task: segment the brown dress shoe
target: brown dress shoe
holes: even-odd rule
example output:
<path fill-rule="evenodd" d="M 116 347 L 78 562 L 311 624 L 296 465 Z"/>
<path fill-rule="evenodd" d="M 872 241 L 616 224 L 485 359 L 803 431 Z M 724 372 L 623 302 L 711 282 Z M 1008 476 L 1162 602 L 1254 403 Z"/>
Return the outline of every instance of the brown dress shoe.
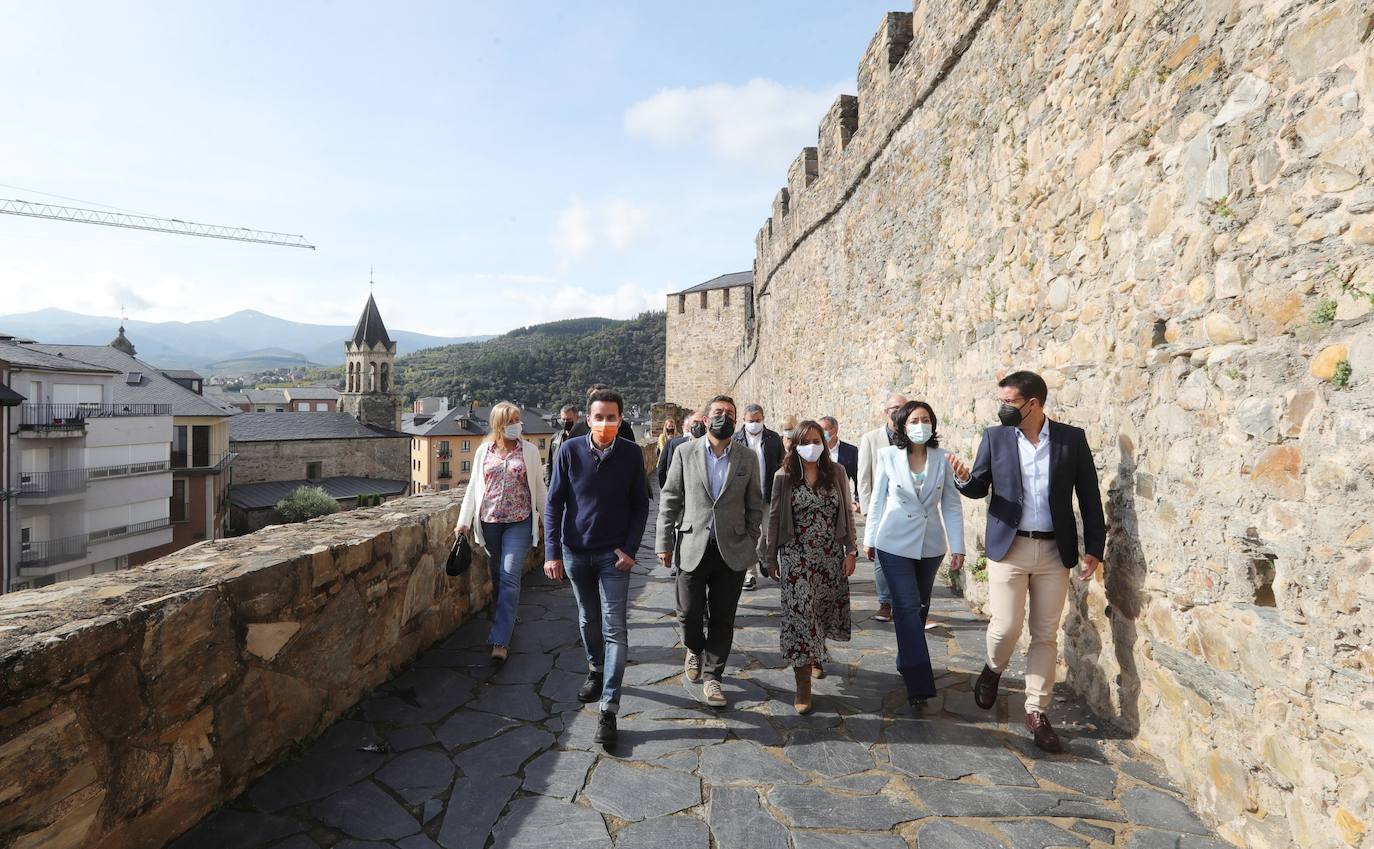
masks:
<path fill-rule="evenodd" d="M 1054 753 L 1063 752 L 1062 742 L 1052 727 L 1046 714 L 1038 711 L 1033 711 L 1026 714 L 1025 722 L 1027 729 L 1032 732 L 1036 746 L 1044 751 Z"/>
<path fill-rule="evenodd" d="M 812 679 L 809 665 L 793 666 L 796 685 L 796 693 L 794 703 L 794 707 L 798 714 L 809 714 L 812 709 L 811 687 Z"/>
<path fill-rule="evenodd" d="M 979 707 L 985 709 L 991 709 L 996 702 L 1001 674 L 993 671 L 985 665 L 974 687 L 974 700 Z"/>

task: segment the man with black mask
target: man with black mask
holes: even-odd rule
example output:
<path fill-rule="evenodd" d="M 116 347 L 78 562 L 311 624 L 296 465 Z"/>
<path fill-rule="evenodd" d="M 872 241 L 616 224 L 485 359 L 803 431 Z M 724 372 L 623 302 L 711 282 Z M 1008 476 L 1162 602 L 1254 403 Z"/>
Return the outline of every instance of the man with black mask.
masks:
<path fill-rule="evenodd" d="M 706 435 L 706 409 L 694 413 L 685 420 L 683 424 L 684 435 L 678 436 L 669 440 L 660 454 L 656 469 L 657 478 L 660 489 L 664 485 L 673 456 L 679 446 L 693 439 L 700 439 Z"/>
<path fill-rule="evenodd" d="M 766 427 L 764 409 L 758 404 L 747 404 L 744 409 L 744 423 L 733 437 L 735 441 L 755 454 L 758 460 L 762 495 L 766 504 L 771 502 L 774 475 L 781 466 L 784 454 L 783 442 L 780 434 Z M 757 587 L 756 568 L 751 566 L 745 577 L 744 589 L 752 591 Z"/>
<path fill-rule="evenodd" d="M 551 439 L 545 471 L 546 485 L 550 480 L 558 451 L 562 444 L 573 436 L 573 431 L 578 424 L 579 414 L 578 408 L 574 405 L 569 404 L 562 407 L 559 413 L 558 423 L 559 429 Z"/>
<path fill-rule="evenodd" d="M 966 497 L 980 499 L 990 495 L 985 532 L 990 618 L 986 642 L 987 661 L 974 687 L 975 702 L 984 710 L 995 707 L 1000 679 L 1018 642 L 1029 599 L 1030 646 L 1027 653 L 1025 723 L 1038 748 L 1053 752 L 1062 751 L 1062 745 L 1047 716 L 1056 674 L 1058 629 L 1070 582 L 1070 572 L 1080 559 L 1079 533 L 1072 505 L 1075 494 L 1083 523 L 1081 580 L 1087 581 L 1100 566 L 1105 546 L 1105 523 L 1092 450 L 1082 429 L 1047 419 L 1044 410 L 1048 389 L 1043 379 L 1033 372 L 1019 371 L 1007 375 L 998 383 L 999 426 L 986 429 L 971 469 L 954 454 L 948 454 L 957 489 Z"/>

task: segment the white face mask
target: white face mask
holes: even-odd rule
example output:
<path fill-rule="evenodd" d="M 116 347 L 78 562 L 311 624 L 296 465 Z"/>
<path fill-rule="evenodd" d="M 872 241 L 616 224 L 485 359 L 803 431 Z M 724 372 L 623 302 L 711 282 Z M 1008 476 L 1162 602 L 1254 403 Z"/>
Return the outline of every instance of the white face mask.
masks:
<path fill-rule="evenodd" d="M 761 433 L 764 427 L 763 422 L 747 422 L 745 425 L 745 430 L 749 435 L 756 436 Z"/>
<path fill-rule="evenodd" d="M 800 458 L 806 462 L 814 462 L 819 459 L 824 449 L 823 445 L 817 444 L 799 445 L 796 450 Z"/>
<path fill-rule="evenodd" d="M 504 426 L 503 430 L 504 436 L 508 439 L 517 439 L 521 436 L 523 431 L 522 424 L 517 422 Z"/>
<path fill-rule="evenodd" d="M 793 439 L 795 435 L 795 429 L 786 429 L 782 431 L 782 436 L 786 439 Z"/>
<path fill-rule="evenodd" d="M 909 424 L 906 427 L 906 433 L 911 442 L 918 445 L 923 445 L 931 438 L 933 429 L 931 425 L 923 423 Z"/>

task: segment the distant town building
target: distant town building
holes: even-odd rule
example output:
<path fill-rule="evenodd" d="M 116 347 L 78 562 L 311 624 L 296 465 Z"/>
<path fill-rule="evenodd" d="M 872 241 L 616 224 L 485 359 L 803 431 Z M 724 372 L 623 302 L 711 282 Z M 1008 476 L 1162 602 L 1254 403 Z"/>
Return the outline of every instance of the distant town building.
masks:
<path fill-rule="evenodd" d="M 278 413 L 243 413 L 230 417 L 230 450 L 236 454 L 234 484 L 230 491 L 230 523 L 234 533 L 244 533 L 275 522 L 271 508 L 282 495 L 267 501 L 269 494 L 280 492 L 281 486 L 263 487 L 258 484 L 293 484 L 289 489 L 308 484 L 321 486 L 347 508 L 358 494 L 376 494 L 387 498 L 406 494 L 410 487 L 408 435 L 399 431 L 362 424 L 346 412 L 286 412 Z M 363 478 L 372 484 L 358 484 Z"/>
<path fill-rule="evenodd" d="M 339 408 L 340 392 L 332 387 L 310 386 L 306 387 L 288 387 L 245 390 L 240 396 L 248 403 L 244 411 L 259 412 L 336 412 Z M 221 393 L 222 398 L 229 399 L 230 393 Z"/>
<path fill-rule="evenodd" d="M 345 388 L 339 399 L 339 409 L 347 412 L 363 424 L 393 429 L 400 429 L 400 401 L 394 385 L 394 373 L 397 344 L 390 339 L 374 299 L 370 294 L 352 336 L 345 344 Z"/>
<path fill-rule="evenodd" d="M 450 409 L 447 399 L 427 397 L 415 401 L 415 411 L 402 416 L 402 430 L 410 435 L 410 493 L 415 494 L 439 492 L 467 484 L 471 478 L 473 456 L 479 444 L 489 433 L 490 407 L 480 407 L 470 404 Z M 521 418 L 524 438 L 538 447 L 543 462 L 547 462 L 549 446 L 554 432 L 545 411 L 534 408 L 522 408 Z"/>

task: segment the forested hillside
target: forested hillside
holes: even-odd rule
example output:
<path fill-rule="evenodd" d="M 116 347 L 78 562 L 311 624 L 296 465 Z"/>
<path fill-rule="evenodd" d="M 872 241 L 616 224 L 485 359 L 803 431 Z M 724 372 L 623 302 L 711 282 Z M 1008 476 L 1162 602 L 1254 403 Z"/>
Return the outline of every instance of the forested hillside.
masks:
<path fill-rule="evenodd" d="M 523 405 L 555 409 L 565 403 L 582 403 L 587 386 L 599 382 L 609 384 L 624 395 L 628 404 L 646 406 L 663 399 L 666 313 L 650 312 L 625 321 L 595 318 L 582 318 L 525 327 L 486 341 L 426 349 L 397 359 L 397 387 L 406 397 L 445 396 L 457 401 L 470 397 L 484 404 L 511 399 Z"/>

